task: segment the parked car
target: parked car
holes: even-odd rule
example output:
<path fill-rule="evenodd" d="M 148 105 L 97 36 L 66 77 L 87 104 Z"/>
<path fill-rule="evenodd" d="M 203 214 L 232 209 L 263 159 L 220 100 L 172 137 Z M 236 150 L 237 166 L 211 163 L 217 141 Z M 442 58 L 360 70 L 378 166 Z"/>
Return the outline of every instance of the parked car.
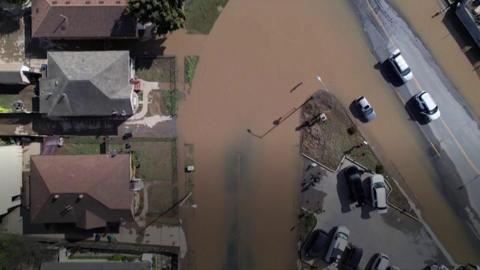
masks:
<path fill-rule="evenodd" d="M 372 264 L 370 269 L 373 270 L 387 270 L 390 265 L 390 260 L 388 256 L 382 253 L 378 253 L 375 255 L 375 259 Z"/>
<path fill-rule="evenodd" d="M 384 177 L 379 174 L 375 174 L 371 176 L 371 188 L 372 202 L 372 206 L 376 209 L 378 213 L 383 214 L 387 213 L 387 191 Z"/>
<path fill-rule="evenodd" d="M 350 200 L 358 203 L 358 205 L 363 207 L 366 203 L 366 200 L 364 191 L 362 185 L 361 176 L 361 172 L 358 168 L 354 166 L 349 167 L 345 169 L 345 174 L 349 191 L 350 195 Z"/>
<path fill-rule="evenodd" d="M 433 264 L 428 266 L 423 269 L 426 270 L 448 270 L 450 269 L 446 266 L 442 264 L 443 265 L 439 265 L 436 263 Z"/>
<path fill-rule="evenodd" d="M 397 74 L 402 80 L 404 82 L 411 80 L 413 77 L 412 71 L 411 70 L 405 59 L 402 55 L 399 49 L 395 49 L 390 58 L 388 59 L 394 70 Z"/>
<path fill-rule="evenodd" d="M 356 99 L 355 100 L 355 105 L 359 111 L 362 115 L 364 121 L 365 120 L 367 122 L 374 120 L 376 118 L 376 114 L 373 108 L 368 101 L 364 96 L 361 96 Z"/>
<path fill-rule="evenodd" d="M 342 270 L 357 270 L 361 260 L 363 254 L 363 250 L 353 245 L 349 245 L 351 246 L 348 246 L 344 253 L 339 269 Z"/>
<path fill-rule="evenodd" d="M 328 250 L 325 256 L 325 260 L 328 264 L 329 263 L 339 262 L 345 249 L 348 245 L 349 231 L 345 226 L 339 226 L 335 231 L 331 242 Z"/>
<path fill-rule="evenodd" d="M 311 239 L 310 239 L 307 247 L 306 248 L 305 256 L 309 259 L 318 258 L 323 257 L 328 246 L 330 239 L 329 235 L 326 233 L 320 230 L 315 230 L 317 231 L 312 232 Z"/>
<path fill-rule="evenodd" d="M 415 100 L 417 104 L 419 110 L 422 115 L 429 121 L 435 120 L 439 118 L 440 116 L 440 112 L 438 106 L 435 102 L 432 97 L 428 92 L 422 91 L 416 95 L 415 96 Z"/>

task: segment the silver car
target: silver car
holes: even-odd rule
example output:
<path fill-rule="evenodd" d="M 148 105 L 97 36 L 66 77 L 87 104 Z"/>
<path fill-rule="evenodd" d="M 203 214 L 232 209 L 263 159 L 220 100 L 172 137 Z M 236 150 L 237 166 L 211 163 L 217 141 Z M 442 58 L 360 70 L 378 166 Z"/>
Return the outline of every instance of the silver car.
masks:
<path fill-rule="evenodd" d="M 355 100 L 355 104 L 357 108 L 366 122 L 368 122 L 373 120 L 376 118 L 376 114 L 373 108 L 368 101 L 364 96 L 360 96 Z"/>
<path fill-rule="evenodd" d="M 339 262 L 342 256 L 345 249 L 348 245 L 349 231 L 345 226 L 339 226 L 336 230 L 325 257 L 325 261 L 328 263 Z"/>

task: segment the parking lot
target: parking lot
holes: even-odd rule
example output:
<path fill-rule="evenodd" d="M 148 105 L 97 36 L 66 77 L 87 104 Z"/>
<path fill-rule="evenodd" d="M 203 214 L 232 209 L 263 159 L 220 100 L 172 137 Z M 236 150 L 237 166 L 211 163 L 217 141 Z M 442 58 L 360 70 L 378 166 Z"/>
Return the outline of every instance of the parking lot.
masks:
<path fill-rule="evenodd" d="M 322 230 L 327 233 L 339 225 L 345 225 L 350 231 L 349 242 L 363 249 L 363 255 L 360 265 L 362 269 L 370 264 L 371 257 L 380 252 L 387 254 L 390 258 L 392 264 L 404 269 L 421 269 L 425 266 L 434 262 L 446 263 L 446 259 L 430 235 L 421 223 L 404 215 L 395 209 L 389 208 L 388 213 L 380 215 L 372 208 L 369 187 L 369 173 L 362 173 L 362 182 L 367 199 L 367 204 L 363 207 L 356 207 L 354 203 L 350 204 L 347 184 L 343 174 L 343 169 L 354 164 L 346 160 L 337 173 L 329 172 L 318 166 L 309 169 L 304 182 L 312 181 L 313 176 L 319 176 L 319 180 L 308 188 L 303 187 L 301 202 L 303 208 L 316 212 L 317 223 L 315 229 Z M 322 268 L 327 264 L 318 259 L 310 262 Z"/>

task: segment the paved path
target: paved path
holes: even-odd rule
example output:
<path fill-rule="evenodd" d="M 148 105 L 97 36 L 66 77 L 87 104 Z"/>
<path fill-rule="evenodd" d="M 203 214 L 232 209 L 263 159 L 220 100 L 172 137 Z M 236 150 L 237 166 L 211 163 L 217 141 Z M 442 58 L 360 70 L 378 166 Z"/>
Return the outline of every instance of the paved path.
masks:
<path fill-rule="evenodd" d="M 140 80 L 141 88 L 141 90 L 143 94 L 143 99 L 139 101 L 139 105 L 143 105 L 141 106 L 141 110 L 142 111 L 138 112 L 128 119 L 128 121 L 132 121 L 137 120 L 144 118 L 148 111 L 148 104 L 150 103 L 149 99 L 149 95 L 152 90 L 159 89 L 159 83 L 155 82 L 150 82 L 142 80 Z"/>
<path fill-rule="evenodd" d="M 358 8 L 374 53 L 380 62 L 384 62 L 395 48 L 399 48 L 413 70 L 414 76 L 413 80 L 404 85 L 394 89 L 401 101 L 405 104 L 417 93 L 421 90 L 429 91 L 439 106 L 442 115 L 439 119 L 428 124 L 418 126 L 427 140 L 430 142 L 437 168 L 444 176 L 441 180 L 444 188 L 455 207 L 463 209 L 462 213 L 465 218 L 469 218 L 470 227 L 477 229 L 477 236 L 480 231 L 480 198 L 477 194 L 480 190 L 480 131 L 477 118 L 473 115 L 463 99 L 452 84 L 439 68 L 430 54 L 422 43 L 392 8 L 383 0 L 358 0 L 354 1 Z"/>

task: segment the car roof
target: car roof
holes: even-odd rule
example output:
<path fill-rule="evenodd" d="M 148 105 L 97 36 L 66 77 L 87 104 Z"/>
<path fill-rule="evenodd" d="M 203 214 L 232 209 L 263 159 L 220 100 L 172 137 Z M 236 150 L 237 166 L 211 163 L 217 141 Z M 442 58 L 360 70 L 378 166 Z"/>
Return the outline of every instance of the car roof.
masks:
<path fill-rule="evenodd" d="M 371 176 L 372 184 L 378 182 L 385 182 L 383 175 L 379 174 L 375 174 Z"/>
<path fill-rule="evenodd" d="M 422 91 L 419 96 L 422 100 L 428 109 L 431 110 L 438 106 L 437 105 L 430 94 L 428 92 Z"/>
<path fill-rule="evenodd" d="M 381 208 L 386 207 L 386 190 L 383 186 L 383 188 L 378 188 L 374 189 L 374 192 L 376 192 L 377 202 L 377 206 Z"/>
<path fill-rule="evenodd" d="M 401 71 L 407 70 L 409 67 L 405 59 L 404 58 L 401 54 L 396 54 L 393 59 L 397 64 Z"/>
<path fill-rule="evenodd" d="M 370 106 L 370 104 L 367 99 L 363 96 L 362 96 L 358 98 L 357 99 L 358 104 L 362 106 L 363 107 Z"/>

